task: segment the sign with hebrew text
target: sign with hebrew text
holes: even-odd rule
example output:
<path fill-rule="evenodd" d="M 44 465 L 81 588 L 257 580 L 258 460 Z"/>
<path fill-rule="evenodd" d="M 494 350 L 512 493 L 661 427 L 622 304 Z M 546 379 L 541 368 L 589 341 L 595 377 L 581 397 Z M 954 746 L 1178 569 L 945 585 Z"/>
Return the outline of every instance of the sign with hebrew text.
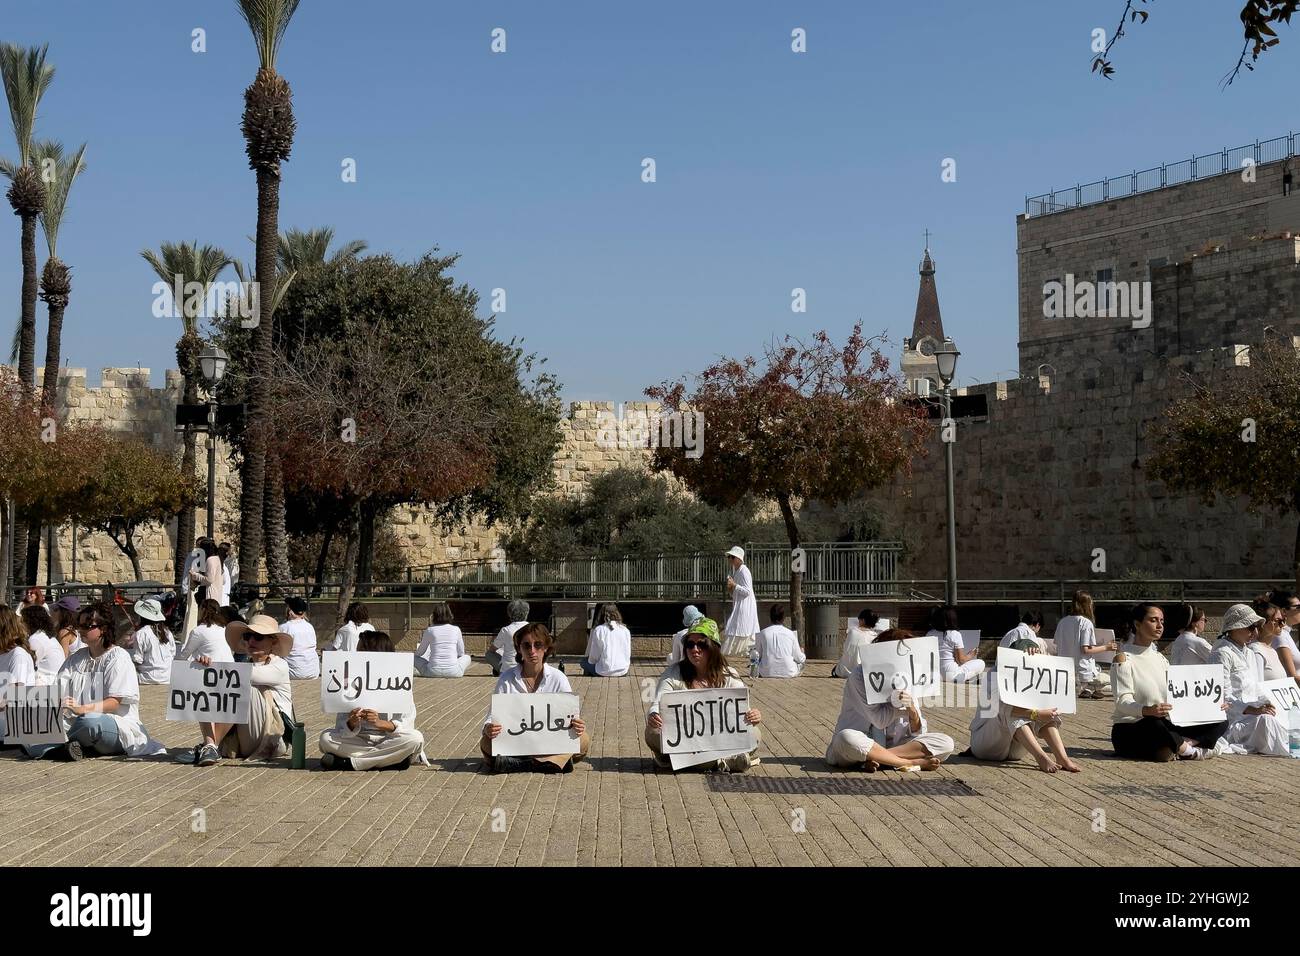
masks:
<path fill-rule="evenodd" d="M 1016 707 L 1039 710 L 1053 708 L 1061 714 L 1076 713 L 1075 678 L 1074 662 L 1070 658 L 1026 653 L 1001 646 L 997 650 L 997 670 L 998 692 L 1001 702 Z"/>

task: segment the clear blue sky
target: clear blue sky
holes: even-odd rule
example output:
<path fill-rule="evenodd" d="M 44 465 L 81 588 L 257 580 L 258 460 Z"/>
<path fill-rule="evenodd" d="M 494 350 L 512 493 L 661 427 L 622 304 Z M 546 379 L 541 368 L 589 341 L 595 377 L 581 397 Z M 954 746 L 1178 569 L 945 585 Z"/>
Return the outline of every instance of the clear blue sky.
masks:
<path fill-rule="evenodd" d="M 1293 119 L 1280 107 L 1300 68 L 1300 32 L 1283 28 L 1281 44 L 1226 91 L 1218 85 L 1240 50 L 1236 0 L 1187 0 L 1153 5 L 1149 23 L 1131 28 L 1114 52 L 1119 74 L 1110 83 L 1089 74 L 1091 29 L 1114 29 L 1122 0 L 931 0 L 925 3 L 623 2 L 563 0 L 460 4 L 414 0 L 304 0 L 286 37 L 278 67 L 294 88 L 298 132 L 281 193 L 281 228 L 325 226 L 406 259 L 437 246 L 463 255 L 456 275 L 482 292 L 504 286 L 509 301 L 498 328 L 547 358 L 568 399 L 637 400 L 644 386 L 703 368 L 719 355 L 757 354 L 771 338 L 824 328 L 840 339 L 856 320 L 898 342 L 911 330 L 923 229 L 930 228 L 945 327 L 963 351 L 960 383 L 1007 377 L 1017 364 L 1015 220 L 1027 195 L 1287 132 Z M 59 244 L 75 280 L 62 351 L 71 366 L 151 366 L 156 384 L 173 364 L 178 322 L 151 316 L 153 276 L 137 252 L 166 240 L 199 239 L 251 260 L 256 197 L 239 130 L 243 90 L 256 72 L 255 49 L 233 0 L 5 3 L 0 40 L 49 44 L 58 72 L 38 120 L 38 136 L 88 143 L 88 170 L 75 186 Z M 19 301 L 18 221 L 0 215 L 0 336 L 7 346 Z M 791 313 L 793 287 L 807 289 L 808 312 Z M 507 30 L 507 53 L 489 52 L 494 27 Z M 790 51 L 794 27 L 807 30 L 807 54 Z M 206 29 L 207 53 L 191 53 L 191 30 Z M 642 158 L 656 159 L 658 182 L 641 182 Z M 343 158 L 357 160 L 358 183 L 340 179 Z M 957 159 L 957 182 L 939 179 L 944 157 Z M 0 152 L 14 155 L 6 122 Z"/>

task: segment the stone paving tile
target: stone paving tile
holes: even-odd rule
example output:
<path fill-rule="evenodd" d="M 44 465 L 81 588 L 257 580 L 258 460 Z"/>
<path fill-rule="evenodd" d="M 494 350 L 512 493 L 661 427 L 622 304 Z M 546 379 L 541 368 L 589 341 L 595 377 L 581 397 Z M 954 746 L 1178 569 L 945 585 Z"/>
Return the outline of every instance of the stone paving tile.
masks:
<path fill-rule="evenodd" d="M 308 726 L 308 771 L 290 771 L 287 762 L 192 768 L 165 758 L 88 760 L 78 764 L 25 761 L 13 749 L 0 753 L 0 865 L 474 865 L 717 866 L 900 865 L 1258 866 L 1300 864 L 1300 817 L 1293 808 L 1300 763 L 1247 755 L 1161 765 L 1122 762 L 1109 754 L 1110 702 L 1079 701 L 1080 714 L 1065 719 L 1064 737 L 1084 773 L 1043 775 L 1029 763 L 985 764 L 955 755 L 934 775 L 962 779 L 979 793 L 976 797 L 815 795 L 713 792 L 705 774 L 656 772 L 640 737 L 647 708 L 642 689 L 660 668 L 640 661 L 625 679 L 571 678 L 593 737 L 590 759 L 569 775 L 490 775 L 481 770 L 477 734 L 494 683 L 485 665 L 475 664 L 463 680 L 417 680 L 418 721 L 432 767 L 362 774 L 320 772 L 315 737 L 333 721 L 320 712 L 317 682 L 295 682 L 295 701 Z M 804 678 L 753 681 L 753 701 L 764 713 L 764 741 L 755 775 L 819 778 L 841 775 L 821 760 L 839 709 L 843 682 L 829 676 L 830 663 L 813 662 Z M 164 721 L 165 687 L 143 687 L 145 724 L 173 752 L 193 744 L 196 725 Z M 972 711 L 949 705 L 926 710 L 932 728 L 951 734 L 964 750 Z"/>

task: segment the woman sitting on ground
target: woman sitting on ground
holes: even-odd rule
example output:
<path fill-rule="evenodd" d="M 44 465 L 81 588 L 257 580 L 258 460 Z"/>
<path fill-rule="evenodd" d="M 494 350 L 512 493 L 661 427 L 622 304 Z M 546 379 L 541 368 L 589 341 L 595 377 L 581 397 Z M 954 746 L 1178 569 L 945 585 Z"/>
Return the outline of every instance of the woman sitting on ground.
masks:
<path fill-rule="evenodd" d="M 526 624 L 530 608 L 528 602 L 519 599 L 509 601 L 506 610 L 510 622 L 499 630 L 485 656 L 485 660 L 492 668 L 493 676 L 499 676 L 503 669 L 508 669 L 515 657 L 513 635 Z"/>
<path fill-rule="evenodd" d="M 1272 605 L 1266 596 L 1254 600 L 1251 605 L 1252 610 L 1262 619 L 1255 630 L 1252 642 L 1247 647 L 1259 659 L 1260 675 L 1265 681 L 1287 678 L 1291 676 L 1286 670 L 1274 645 L 1283 630 L 1283 611 Z"/>
<path fill-rule="evenodd" d="M 1247 752 L 1270 756 L 1289 756 L 1289 725 L 1284 716 L 1279 713 L 1274 702 L 1266 697 L 1258 687 L 1259 669 L 1258 658 L 1253 652 L 1255 636 L 1265 620 L 1248 605 L 1238 604 L 1230 607 L 1222 619 L 1223 634 L 1216 640 L 1209 663 L 1223 665 L 1225 669 L 1225 696 L 1227 700 L 1228 725 L 1223 735 L 1229 743 Z"/>
<path fill-rule="evenodd" d="M 139 682 L 146 684 L 170 684 L 172 663 L 176 655 L 176 645 L 170 632 L 163 623 L 165 619 L 159 602 L 151 598 L 139 600 L 134 605 L 134 613 L 141 621 L 141 626 L 134 632 L 131 656 L 137 668 Z"/>
<path fill-rule="evenodd" d="M 189 660 L 201 657 L 207 658 L 211 662 L 233 662 L 234 658 L 229 645 L 225 638 L 225 628 L 229 621 L 220 605 L 213 599 L 206 599 L 200 606 L 197 624 L 188 636 L 183 646 L 177 653 L 176 660 Z"/>
<path fill-rule="evenodd" d="M 303 598 L 296 596 L 290 596 L 285 598 L 286 619 L 281 625 L 281 630 L 294 638 L 293 648 L 287 659 L 292 680 L 306 680 L 315 679 L 320 676 L 320 658 L 318 650 L 318 639 L 314 627 L 307 618 L 308 610 L 307 602 Z"/>
<path fill-rule="evenodd" d="M 545 662 L 551 654 L 554 641 L 548 629 L 540 623 L 529 623 L 514 634 L 517 664 L 503 671 L 494 688 L 494 694 L 536 693 L 559 694 L 573 694 L 572 688 L 565 674 Z M 482 729 L 480 749 L 488 766 L 495 773 L 527 771 L 568 773 L 572 771 L 574 763 L 583 759 L 589 751 L 590 740 L 581 717 L 574 717 L 568 727 L 579 734 L 580 751 L 576 754 L 530 756 L 492 755 L 492 741 L 503 732 L 502 726 L 489 711 Z"/>
<path fill-rule="evenodd" d="M 597 623 L 591 632 L 581 668 L 585 676 L 618 677 L 628 674 L 631 658 L 631 633 L 623 623 L 618 607 L 611 602 L 599 606 L 597 617 Z"/>
<path fill-rule="evenodd" d="M 287 657 L 293 646 L 293 636 L 281 632 L 275 619 L 268 615 L 255 615 L 249 623 L 234 621 L 226 626 L 226 639 L 232 654 L 244 653 L 252 663 L 249 722 L 245 724 L 199 722 L 203 739 L 198 746 L 177 759 L 206 767 L 216 764 L 223 758 L 256 759 L 274 759 L 288 754 L 295 717 Z M 193 659 L 206 667 L 214 660 L 206 655 L 197 655 Z"/>
<path fill-rule="evenodd" d="M 1024 613 L 1019 624 L 1003 636 L 999 643 L 999 647 L 1014 648 L 1016 643 L 1020 641 L 1028 641 L 1035 646 L 1038 652 L 1046 653 L 1046 641 L 1040 637 L 1043 621 L 1042 615 L 1038 612 L 1031 610 Z"/>
<path fill-rule="evenodd" d="M 939 769 L 942 759 L 955 750 L 955 743 L 949 735 L 929 731 L 919 702 L 905 692 L 895 692 L 888 701 L 876 704 L 867 703 L 865 678 L 862 665 L 858 664 L 844 686 L 841 709 L 825 759 L 833 767 L 864 769 L 872 773 L 881 766 L 904 770 L 915 768 L 927 771 Z M 909 639 L 915 636 L 906 630 L 893 627 L 879 635 L 874 643 Z"/>
<path fill-rule="evenodd" d="M 453 623 L 454 617 L 447 602 L 438 602 L 433 608 L 429 626 L 423 633 L 415 655 L 414 664 L 416 673 L 422 677 L 462 678 L 471 662 L 471 656 L 466 652 L 461 629 Z"/>
<path fill-rule="evenodd" d="M 1186 621 L 1180 633 L 1171 646 L 1169 655 L 1171 665 L 1203 665 L 1208 663 L 1213 648 L 1210 642 L 1202 636 L 1206 626 L 1206 617 L 1203 610 L 1188 604 L 1183 609 Z"/>
<path fill-rule="evenodd" d="M 100 601 L 80 609 L 79 630 L 85 646 L 66 660 L 58 675 L 58 683 L 64 696 L 61 713 L 68 739 L 66 744 L 46 744 L 26 749 L 29 757 L 74 760 L 87 756 L 121 754 L 139 756 L 158 751 L 162 747 L 148 738 L 139 716 L 139 681 L 129 653 L 117 644 L 117 628 L 112 610 Z"/>
<path fill-rule="evenodd" d="M 1168 701 L 1168 661 L 1160 651 L 1157 643 L 1164 630 L 1163 613 L 1157 604 L 1139 603 L 1130 612 L 1131 639 L 1116 656 L 1112 673 L 1115 699 L 1111 740 L 1117 756 L 1130 759 L 1163 762 L 1179 759 L 1205 759 L 1222 751 L 1218 742 L 1228 729 L 1227 722 L 1187 727 L 1174 725 L 1168 717 L 1173 708 Z"/>
<path fill-rule="evenodd" d="M 722 638 L 717 624 L 711 618 L 703 617 L 690 627 L 683 641 L 684 659 L 664 670 L 659 677 L 654 700 L 648 712 L 644 737 L 657 767 L 671 769 L 671 761 L 662 751 L 663 720 L 660 714 L 660 701 L 664 692 L 719 688 L 745 688 L 733 669 L 727 667 L 722 650 Z M 753 756 L 761 739 L 760 724 L 763 717 L 758 709 L 752 708 L 742 716 L 753 728 L 755 748 L 749 752 L 718 760 L 712 764 L 697 765 L 689 769 L 742 772 L 760 763 L 760 758 Z"/>
<path fill-rule="evenodd" d="M 1062 720 L 1055 708 L 1029 709 L 999 702 L 995 713 L 978 712 L 970 726 L 970 755 L 979 760 L 1002 761 L 1021 758 L 1027 752 L 1032 755 L 1040 770 L 1051 774 L 1061 770 L 1080 772 L 1081 768 L 1069 757 L 1060 734 Z M 1030 654 L 1041 654 L 1041 647 L 1034 639 L 1022 638 L 1009 645 L 1011 649 Z M 1051 751 L 1050 757 L 1038 739 L 1046 742 Z"/>
<path fill-rule="evenodd" d="M 1078 590 L 1073 594 L 1071 614 L 1059 620 L 1054 636 L 1057 655 L 1072 658 L 1076 663 L 1076 681 L 1078 697 L 1082 699 L 1104 699 L 1111 682 L 1110 676 L 1100 668 L 1095 656 L 1107 651 L 1117 652 L 1120 645 L 1115 641 L 1099 643 L 1095 631 L 1095 614 L 1093 601 L 1088 591 Z"/>
<path fill-rule="evenodd" d="M 50 615 L 43 607 L 35 605 L 22 609 L 20 617 L 28 635 L 28 645 L 35 657 L 36 665 L 36 683 L 43 685 L 52 684 L 66 659 L 66 655 L 61 644 L 54 636 L 56 629 Z M 4 667 L 0 667 L 1 674 Z"/>
<path fill-rule="evenodd" d="M 351 770 L 406 769 L 410 765 L 412 757 L 423 750 L 424 737 L 415 727 L 416 710 L 403 714 L 377 712 L 371 709 L 354 708 L 351 712 L 338 714 L 335 727 L 322 732 L 318 743 L 322 752 L 321 767 L 326 770 Z M 358 651 L 394 652 L 393 642 L 387 633 L 372 631 L 360 635 Z"/>
<path fill-rule="evenodd" d="M 55 602 L 50 612 L 55 630 L 51 632 L 64 650 L 65 660 L 86 645 L 81 640 L 77 626 L 81 607 L 79 599 L 72 595 L 66 595 Z"/>
<path fill-rule="evenodd" d="M 875 629 L 879 621 L 878 615 L 870 609 L 863 609 L 854 621 L 850 622 L 840 660 L 832 671 L 832 676 L 843 678 L 849 677 L 860 662 L 859 657 L 861 648 L 873 642 L 877 635 Z"/>
<path fill-rule="evenodd" d="M 0 742 L 7 732 L 6 709 L 9 688 L 21 688 L 35 686 L 39 683 L 37 664 L 38 656 L 29 645 L 28 633 L 22 618 L 7 605 L 0 605 L 0 676 L 0 722 Z M 44 610 L 34 606 L 22 608 L 24 618 L 31 610 Z"/>
<path fill-rule="evenodd" d="M 693 605 L 689 605 L 683 609 L 682 616 L 683 628 L 675 633 L 671 641 L 670 653 L 665 664 L 672 665 L 683 659 L 684 653 L 682 642 L 691 626 L 705 616 Z"/>
<path fill-rule="evenodd" d="M 336 632 L 330 646 L 330 650 L 343 651 L 353 651 L 357 650 L 360 633 L 364 631 L 373 631 L 374 627 L 369 622 L 369 615 L 367 606 L 363 603 L 354 601 L 349 604 L 346 610 L 344 623 Z"/>
<path fill-rule="evenodd" d="M 963 683 L 975 680 L 985 669 L 985 664 L 978 656 L 976 650 L 965 652 L 963 638 L 958 628 L 957 609 L 951 605 L 932 609 L 929 622 L 931 627 L 926 636 L 938 637 L 941 678 L 946 682 Z"/>
<path fill-rule="evenodd" d="M 786 609 L 783 604 L 774 604 L 769 611 L 770 625 L 759 632 L 754 645 L 754 666 L 760 678 L 792 678 L 800 675 L 806 663 L 806 656 L 799 642 L 797 633 L 784 625 Z"/>

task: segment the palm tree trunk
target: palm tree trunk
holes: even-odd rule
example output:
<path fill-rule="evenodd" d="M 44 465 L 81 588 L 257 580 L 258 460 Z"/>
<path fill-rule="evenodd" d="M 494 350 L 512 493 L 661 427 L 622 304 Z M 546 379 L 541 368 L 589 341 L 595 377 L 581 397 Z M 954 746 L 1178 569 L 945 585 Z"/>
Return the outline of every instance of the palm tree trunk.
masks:
<path fill-rule="evenodd" d="M 258 203 L 255 266 L 258 285 L 259 319 L 253 335 L 253 367 L 251 374 L 248 431 L 242 473 L 240 543 L 240 572 L 257 580 L 262 549 L 265 487 L 268 413 L 272 357 L 273 305 L 277 277 L 276 264 L 278 233 L 279 177 L 264 169 L 257 169 Z"/>
<path fill-rule="evenodd" d="M 61 334 L 66 306 L 51 304 L 48 309 L 47 347 L 41 399 L 42 408 L 56 412 L 58 371 L 61 360 Z"/>
<path fill-rule="evenodd" d="M 42 526 L 40 521 L 29 521 L 26 526 L 26 547 L 24 569 L 24 576 L 27 584 L 38 584 L 39 558 Z"/>
<path fill-rule="evenodd" d="M 805 644 L 809 638 L 803 627 L 802 590 L 803 571 L 794 571 L 792 566 L 790 578 L 789 600 L 792 620 L 791 627 L 797 634 L 804 635 Z M 779 494 L 778 501 L 792 552 L 800 546 L 800 533 L 798 529 L 789 496 Z"/>
<path fill-rule="evenodd" d="M 359 590 L 362 596 L 370 596 L 373 592 L 372 586 L 375 527 L 379 507 L 370 502 L 362 506 L 359 533 L 359 552 L 357 562 L 357 577 L 359 584 Z"/>
<path fill-rule="evenodd" d="M 23 270 L 21 292 L 21 327 L 18 371 L 20 379 L 30 394 L 34 394 L 34 361 L 36 326 L 36 305 L 38 294 L 38 279 L 36 249 L 36 215 L 23 215 L 22 220 L 22 236 L 21 249 Z"/>
<path fill-rule="evenodd" d="M 178 516 L 174 564 L 174 585 L 178 590 L 181 586 L 185 563 L 196 539 L 196 510 L 193 506 L 182 509 Z M 183 433 L 182 473 L 187 476 L 194 476 L 197 462 L 196 433 L 191 426 L 185 425 Z M 198 393 L 197 384 L 189 370 L 182 367 L 184 382 L 182 397 L 183 404 L 190 405 L 198 403 Z"/>
<path fill-rule="evenodd" d="M 292 575 L 289 562 L 282 466 L 279 456 L 268 452 L 266 471 L 266 494 L 264 504 L 265 535 L 268 571 L 273 593 L 279 593 L 285 584 L 291 581 Z"/>
<path fill-rule="evenodd" d="M 351 601 L 356 580 L 356 564 L 359 547 L 360 529 L 360 516 L 358 508 L 354 510 L 348 521 L 346 544 L 341 577 L 341 582 L 336 612 L 336 627 L 341 625 L 348 605 Z"/>
<path fill-rule="evenodd" d="M 320 597 L 330 547 L 336 530 L 331 527 L 324 532 L 315 570 L 315 581 L 311 595 L 312 599 Z"/>

